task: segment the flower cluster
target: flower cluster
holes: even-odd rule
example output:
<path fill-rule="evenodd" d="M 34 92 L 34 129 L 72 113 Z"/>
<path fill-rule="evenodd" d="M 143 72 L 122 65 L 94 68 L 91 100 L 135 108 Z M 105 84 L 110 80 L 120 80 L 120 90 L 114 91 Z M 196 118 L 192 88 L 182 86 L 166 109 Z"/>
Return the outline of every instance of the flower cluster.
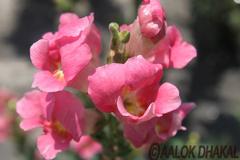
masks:
<path fill-rule="evenodd" d="M 70 142 L 74 141 L 71 146 L 75 148 L 83 158 L 88 159 L 94 154 L 102 151 L 102 146 L 86 134 L 86 110 L 82 102 L 70 92 L 66 90 L 67 86 L 82 92 L 87 92 L 96 107 L 101 112 L 112 113 L 119 121 L 123 125 L 124 131 L 124 136 L 136 147 L 155 142 L 164 142 L 176 134 L 178 130 L 186 130 L 182 125 L 182 121 L 186 115 L 193 107 L 194 103 L 183 103 L 180 97 L 179 90 L 173 84 L 161 81 L 165 69 L 170 68 L 179 69 L 185 67 L 196 55 L 196 49 L 189 43 L 184 41 L 179 30 L 174 26 L 167 26 L 165 11 L 158 0 L 143 0 L 138 10 L 138 15 L 136 19 L 132 24 L 119 26 L 118 24 L 112 22 L 109 26 L 112 36 L 111 47 L 107 59 L 108 64 L 100 66 L 99 54 L 101 50 L 101 37 L 99 31 L 94 23 L 94 14 L 81 18 L 74 14 L 66 13 L 61 15 L 59 27 L 57 32 L 44 34 L 40 40 L 33 44 L 30 50 L 30 56 L 32 63 L 38 70 L 34 77 L 32 87 L 36 89 L 25 94 L 23 98 L 18 101 L 17 106 L 17 111 L 22 119 L 20 126 L 25 131 L 38 127 L 42 128 L 43 134 L 37 138 L 37 146 L 42 156 L 46 159 L 54 159 L 58 153 L 70 147 Z"/>
<path fill-rule="evenodd" d="M 93 13 L 86 17 L 79 18 L 76 14 L 66 13 L 62 15 L 61 14 L 59 27 L 57 32 L 44 34 L 40 40 L 33 44 L 30 50 L 30 56 L 32 63 L 38 70 L 34 77 L 32 87 L 40 89 L 26 93 L 23 98 L 18 101 L 17 106 L 17 112 L 23 120 L 20 124 L 20 127 L 25 131 L 30 130 L 36 127 L 41 127 L 43 130 L 43 135 L 40 136 L 37 141 L 37 146 L 42 156 L 46 159 L 54 159 L 59 152 L 66 149 L 70 146 L 70 142 L 73 140 L 77 143 L 84 134 L 85 109 L 82 103 L 78 98 L 68 91 L 63 90 L 67 87 L 71 87 L 83 91 L 87 89 L 87 77 L 94 71 L 95 67 L 99 65 L 99 55 L 101 47 L 100 34 L 93 22 L 94 20 Z"/>
<path fill-rule="evenodd" d="M 144 0 L 140 6 L 138 11 L 138 15 L 135 21 L 129 25 L 123 25 L 120 27 L 116 24 L 111 25 L 110 28 L 113 32 L 112 50 L 110 54 L 112 61 L 123 63 L 124 64 L 114 63 L 105 65 L 97 68 L 94 74 L 89 76 L 89 83 L 88 92 L 93 101 L 98 109 L 103 112 L 112 112 L 124 124 L 124 135 L 131 141 L 134 146 L 139 147 L 147 143 L 156 142 L 160 143 L 165 141 L 176 134 L 178 130 L 184 130 L 181 124 L 182 120 L 193 107 L 194 103 L 182 103 L 177 87 L 167 82 L 160 84 L 164 69 L 171 68 L 180 69 L 187 65 L 196 55 L 196 50 L 192 45 L 184 41 L 178 29 L 174 26 L 168 26 L 167 24 L 164 10 L 158 0 Z M 126 42 L 120 41 L 126 31 L 131 35 Z M 119 36 L 120 49 L 122 50 L 115 49 L 116 40 Z"/>

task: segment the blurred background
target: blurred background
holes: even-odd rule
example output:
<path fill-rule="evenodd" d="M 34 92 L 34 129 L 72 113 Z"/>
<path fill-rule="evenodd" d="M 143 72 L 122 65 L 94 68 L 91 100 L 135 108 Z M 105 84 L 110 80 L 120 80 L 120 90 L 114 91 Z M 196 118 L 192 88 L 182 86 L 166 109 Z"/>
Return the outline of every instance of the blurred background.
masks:
<path fill-rule="evenodd" d="M 198 51 L 198 56 L 189 66 L 182 70 L 170 70 L 167 72 L 166 79 L 179 87 L 184 101 L 191 101 L 196 102 L 197 106 L 184 122 L 188 128 L 188 132 L 181 132 L 168 143 L 175 144 L 184 144 L 191 142 L 205 144 L 222 144 L 237 145 L 240 149 L 240 70 L 239 66 L 240 62 L 240 0 L 161 0 L 162 4 L 165 8 L 169 24 L 173 24 L 179 27 L 187 41 L 192 42 L 196 47 Z M 0 88 L 4 88 L 10 90 L 20 96 L 31 88 L 32 78 L 35 71 L 30 63 L 29 54 L 29 49 L 32 43 L 38 40 L 43 33 L 56 30 L 59 16 L 62 12 L 72 11 L 81 16 L 87 15 L 91 12 L 95 13 L 96 24 L 100 28 L 103 39 L 103 54 L 109 46 L 110 35 L 108 31 L 108 24 L 113 21 L 121 24 L 126 23 L 130 23 L 135 19 L 137 8 L 140 2 L 136 0 L 0 0 Z M 8 141 L 0 144 L 0 160 L 18 160 L 22 158 L 16 151 L 12 142 Z"/>

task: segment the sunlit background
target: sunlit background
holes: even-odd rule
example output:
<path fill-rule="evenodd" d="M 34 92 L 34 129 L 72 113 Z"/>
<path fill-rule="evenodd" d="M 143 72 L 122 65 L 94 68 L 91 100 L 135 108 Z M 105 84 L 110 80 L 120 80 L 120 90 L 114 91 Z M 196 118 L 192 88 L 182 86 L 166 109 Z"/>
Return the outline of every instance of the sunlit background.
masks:
<path fill-rule="evenodd" d="M 185 39 L 193 43 L 196 47 L 198 51 L 198 57 L 186 68 L 182 70 L 169 70 L 165 76 L 166 79 L 179 87 L 184 101 L 191 101 L 196 102 L 197 106 L 184 122 L 188 128 L 188 132 L 182 132 L 168 142 L 170 144 L 185 144 L 189 143 L 200 144 L 222 144 L 237 145 L 240 149 L 240 70 L 239 66 L 240 60 L 240 0 L 161 0 L 162 4 L 165 8 L 169 24 L 174 24 L 178 26 L 183 33 Z M 39 39 L 44 32 L 56 30 L 59 15 L 63 12 L 72 11 L 81 16 L 87 15 L 91 12 L 95 12 L 96 24 L 101 30 L 103 41 L 103 55 L 109 46 L 110 35 L 107 29 L 110 22 L 126 23 L 130 23 L 136 18 L 136 12 L 139 1 L 135 0 L 0 0 L 0 88 L 8 89 L 14 92 L 19 96 L 26 91 L 30 90 L 32 81 L 32 76 L 35 71 L 30 62 L 29 55 L 29 48 L 33 42 Z M 21 160 L 21 155 L 15 150 L 13 142 L 9 141 L 0 144 L 0 160 Z"/>

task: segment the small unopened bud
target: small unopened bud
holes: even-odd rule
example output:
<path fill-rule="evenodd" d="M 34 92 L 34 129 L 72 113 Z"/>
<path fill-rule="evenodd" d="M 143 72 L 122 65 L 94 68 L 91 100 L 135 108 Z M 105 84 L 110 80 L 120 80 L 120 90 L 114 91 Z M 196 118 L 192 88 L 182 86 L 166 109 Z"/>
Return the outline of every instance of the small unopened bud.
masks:
<path fill-rule="evenodd" d="M 129 41 L 130 37 L 130 32 L 126 31 L 121 32 L 119 33 L 120 41 L 123 43 L 127 43 Z"/>
<path fill-rule="evenodd" d="M 118 48 L 119 44 L 120 44 L 119 29 L 119 25 L 116 23 L 113 22 L 109 24 L 109 29 L 112 35 L 111 49 L 116 50 L 114 49 Z"/>
<path fill-rule="evenodd" d="M 130 32 L 126 31 L 120 31 L 120 28 L 118 24 L 116 23 L 110 23 L 109 25 L 109 29 L 112 35 L 111 45 L 111 49 L 108 55 L 107 60 L 108 63 L 116 62 L 119 63 L 124 63 L 127 59 L 128 55 L 126 55 L 125 50 L 125 44 L 128 43 L 128 42 L 130 38 Z"/>
<path fill-rule="evenodd" d="M 117 23 L 113 22 L 109 24 L 109 29 L 113 35 L 117 35 L 119 31 L 119 25 Z"/>

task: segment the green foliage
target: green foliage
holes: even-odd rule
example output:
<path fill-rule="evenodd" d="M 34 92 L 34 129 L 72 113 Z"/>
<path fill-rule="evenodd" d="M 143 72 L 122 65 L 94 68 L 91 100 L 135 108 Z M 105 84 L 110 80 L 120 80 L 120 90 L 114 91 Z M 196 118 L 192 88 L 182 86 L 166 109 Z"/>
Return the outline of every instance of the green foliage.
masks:
<path fill-rule="evenodd" d="M 121 127 L 116 119 L 116 118 L 109 114 L 110 115 L 104 115 L 104 117 L 102 120 L 98 122 L 96 126 L 98 129 L 95 134 L 92 135 L 94 138 L 102 143 L 104 149 L 103 154 L 103 155 L 107 155 L 108 157 L 112 159 L 118 157 L 126 157 L 132 150 L 132 149 L 128 142 L 127 143 L 123 135 Z"/>
<path fill-rule="evenodd" d="M 62 11 L 72 11 L 76 2 L 80 1 L 78 0 L 54 0 L 58 9 Z"/>

